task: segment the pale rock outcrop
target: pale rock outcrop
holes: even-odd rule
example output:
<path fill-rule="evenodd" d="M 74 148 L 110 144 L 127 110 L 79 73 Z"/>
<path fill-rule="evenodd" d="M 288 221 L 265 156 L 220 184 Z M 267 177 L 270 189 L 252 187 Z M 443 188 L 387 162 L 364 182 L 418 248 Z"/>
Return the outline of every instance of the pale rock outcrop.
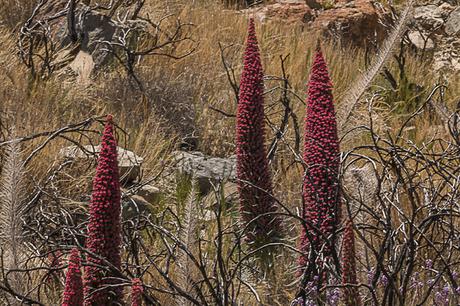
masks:
<path fill-rule="evenodd" d="M 143 158 L 136 155 L 134 152 L 119 147 L 117 148 L 118 158 L 118 163 L 120 175 L 120 180 L 124 183 L 130 183 L 134 181 L 139 178 L 141 171 L 141 166 L 143 162 Z M 96 160 L 100 150 L 99 146 L 86 145 L 84 146 L 72 146 L 64 148 L 60 150 L 60 156 L 77 161 L 88 160 Z"/>

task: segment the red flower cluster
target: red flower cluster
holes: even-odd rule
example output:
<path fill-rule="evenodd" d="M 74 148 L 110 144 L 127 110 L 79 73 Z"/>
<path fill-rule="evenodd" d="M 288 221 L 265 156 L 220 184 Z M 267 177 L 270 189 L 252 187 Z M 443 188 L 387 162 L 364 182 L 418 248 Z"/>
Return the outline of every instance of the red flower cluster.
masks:
<path fill-rule="evenodd" d="M 140 279 L 136 278 L 132 280 L 131 293 L 131 305 L 134 306 L 141 306 L 142 304 L 142 297 L 143 289 L 142 282 Z"/>
<path fill-rule="evenodd" d="M 352 221 L 348 219 L 343 236 L 342 249 L 342 284 L 357 284 L 356 266 L 355 251 L 355 241 Z M 359 293 L 357 287 L 345 287 L 343 293 L 343 300 L 345 305 L 350 306 L 357 306 L 361 305 Z"/>
<path fill-rule="evenodd" d="M 120 192 L 119 175 L 117 159 L 117 144 L 113 134 L 113 129 L 112 118 L 109 114 L 103 134 L 102 139 L 96 172 L 93 182 L 93 188 L 92 197 L 90 205 L 90 217 L 88 227 L 88 237 L 86 245 L 89 251 L 97 255 L 96 257 L 88 253 L 87 260 L 89 265 L 85 267 L 85 306 L 108 305 L 120 301 L 121 297 L 121 289 L 105 288 L 101 290 L 100 288 L 108 284 L 113 284 L 113 281 L 104 281 L 104 278 L 114 277 L 111 273 L 96 266 L 107 266 L 101 258 L 106 260 L 111 263 L 114 267 L 119 269 L 121 264 L 121 256 L 120 252 L 121 238 L 121 215 Z"/>
<path fill-rule="evenodd" d="M 262 244 L 276 239 L 280 234 L 280 220 L 274 214 L 277 210 L 272 197 L 272 184 L 268 164 L 265 145 L 264 101 L 263 96 L 263 73 L 253 19 L 250 18 L 246 48 L 244 56 L 244 65 L 240 85 L 236 132 L 237 173 L 240 198 L 240 210 L 243 220 L 248 227 L 247 238 L 248 242 L 256 247 Z"/>
<path fill-rule="evenodd" d="M 62 306 L 83 306 L 83 289 L 81 269 L 81 262 L 79 250 L 77 248 L 73 248 L 70 255 L 66 276 L 65 287 L 63 295 Z"/>
<path fill-rule="evenodd" d="M 321 258 L 328 257 L 335 244 L 335 232 L 339 222 L 340 206 L 338 179 L 339 159 L 339 144 L 337 132 L 337 126 L 332 93 L 332 85 L 325 60 L 319 47 L 316 52 L 308 86 L 307 114 L 305 123 L 304 161 L 307 168 L 303 185 L 303 195 L 304 205 L 303 218 L 307 222 L 306 231 L 303 227 L 300 244 L 301 249 L 306 255 L 309 251 L 313 251 Z M 309 258 L 305 255 L 300 257 L 300 267 L 305 267 Z M 323 270 L 319 266 L 317 270 Z"/>

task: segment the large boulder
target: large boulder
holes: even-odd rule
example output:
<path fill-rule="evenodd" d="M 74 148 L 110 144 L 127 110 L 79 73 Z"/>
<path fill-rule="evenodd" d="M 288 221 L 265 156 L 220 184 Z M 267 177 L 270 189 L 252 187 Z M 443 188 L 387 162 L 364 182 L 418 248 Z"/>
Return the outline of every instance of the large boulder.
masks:
<path fill-rule="evenodd" d="M 285 23 L 302 23 L 306 26 L 308 31 L 316 32 L 328 37 L 339 38 L 346 43 L 363 46 L 367 44 L 370 39 L 379 42 L 385 38 L 387 33 L 387 28 L 383 25 L 387 23 L 388 15 L 388 11 L 381 6 L 370 0 L 343 0 L 337 1 L 315 0 L 307 0 L 303 1 L 295 0 L 284 0 L 276 3 L 250 9 L 246 11 L 262 20 L 273 19 L 280 20 Z"/>
<path fill-rule="evenodd" d="M 139 176 L 141 171 L 141 166 L 143 162 L 143 158 L 138 156 L 131 151 L 123 149 L 124 148 L 117 147 L 118 157 L 118 163 L 120 175 L 120 180 L 124 183 L 131 183 L 136 180 Z M 87 146 L 71 146 L 61 149 L 60 156 L 77 161 L 78 160 L 92 160 L 96 159 L 100 151 L 100 146 L 85 145 Z"/>
<path fill-rule="evenodd" d="M 358 0 L 340 4 L 335 7 L 321 12 L 312 24 L 312 28 L 321 32 L 326 36 L 340 39 L 346 43 L 363 46 L 367 44 L 370 40 L 380 42 L 384 40 L 387 36 L 387 29 L 384 25 L 388 16 L 387 12 L 373 2 L 368 0 Z"/>
<path fill-rule="evenodd" d="M 110 17 L 89 9 L 84 8 L 78 11 L 76 25 L 77 23 L 77 31 L 81 37 L 82 41 L 81 50 L 92 55 L 96 68 L 97 68 L 103 65 L 107 62 L 109 54 L 105 50 L 108 46 L 103 42 L 112 42 L 115 34 L 118 28 Z"/>
<path fill-rule="evenodd" d="M 435 51 L 433 56 L 434 60 L 433 66 L 434 70 L 438 71 L 442 71 L 448 73 L 458 73 L 460 70 L 460 39 L 451 38 L 450 40 L 446 40 L 442 42 L 441 46 Z"/>
<path fill-rule="evenodd" d="M 296 3 L 278 3 L 271 5 L 265 6 L 267 7 L 258 14 L 261 16 L 264 18 L 279 19 L 289 23 L 297 21 L 308 22 L 314 19 L 312 8 L 308 4 L 302 3 L 294 2 Z"/>

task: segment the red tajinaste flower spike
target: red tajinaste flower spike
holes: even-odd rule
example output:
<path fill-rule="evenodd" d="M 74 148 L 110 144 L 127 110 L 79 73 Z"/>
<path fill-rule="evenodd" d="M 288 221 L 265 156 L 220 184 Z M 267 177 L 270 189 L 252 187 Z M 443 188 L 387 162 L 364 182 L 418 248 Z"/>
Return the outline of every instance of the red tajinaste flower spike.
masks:
<path fill-rule="evenodd" d="M 355 249 L 355 241 L 353 228 L 353 224 L 351 219 L 349 219 L 346 224 L 345 230 L 343 235 L 342 250 L 342 284 L 357 284 L 356 260 Z M 346 306 L 357 306 L 361 305 L 361 302 L 358 289 L 357 287 L 343 287 L 343 301 Z"/>
<path fill-rule="evenodd" d="M 83 289 L 81 269 L 81 264 L 80 253 L 77 248 L 73 248 L 70 255 L 66 277 L 65 287 L 62 302 L 62 306 L 83 306 Z"/>
<path fill-rule="evenodd" d="M 131 306 L 141 306 L 142 304 L 142 299 L 143 287 L 142 282 L 140 279 L 136 278 L 132 280 L 131 293 Z"/>
<path fill-rule="evenodd" d="M 240 199 L 240 210 L 243 220 L 248 227 L 247 241 L 255 247 L 274 240 L 280 236 L 280 219 L 274 214 L 277 210 L 272 195 L 272 185 L 265 145 L 265 133 L 263 87 L 263 73 L 253 19 L 251 17 L 249 24 L 247 42 L 244 57 L 244 66 L 241 78 L 237 114 L 236 138 L 237 170 L 238 184 Z"/>
<path fill-rule="evenodd" d="M 85 267 L 85 306 L 110 305 L 121 301 L 121 288 L 107 288 L 93 292 L 95 290 L 104 287 L 108 284 L 113 284 L 113 281 L 105 281 L 102 279 L 116 276 L 106 269 L 102 269 L 94 265 L 105 266 L 104 261 L 100 259 L 102 258 L 111 263 L 115 268 L 120 269 L 121 263 L 121 253 L 120 249 L 121 241 L 121 213 L 120 194 L 119 173 L 117 159 L 117 144 L 113 134 L 113 129 L 112 116 L 108 115 L 101 142 L 97 168 L 93 183 L 93 189 L 91 201 L 89 209 L 90 213 L 90 217 L 88 227 L 88 238 L 86 242 L 86 246 L 89 251 L 97 255 L 98 257 L 88 254 L 87 261 L 89 265 Z"/>
<path fill-rule="evenodd" d="M 304 161 L 307 169 L 303 185 L 303 197 L 304 203 L 303 216 L 307 223 L 307 232 L 303 227 L 300 242 L 301 250 L 306 254 L 310 251 L 315 251 L 317 258 L 327 258 L 335 244 L 335 232 L 339 222 L 340 204 L 338 180 L 339 161 L 339 144 L 337 132 L 337 126 L 332 93 L 332 85 L 325 60 L 318 43 L 308 85 L 307 114 L 305 121 Z M 301 256 L 299 262 L 301 267 L 305 267 L 308 262 L 308 256 Z M 317 268 L 320 272 L 322 263 L 316 262 Z M 311 245 L 309 240 L 308 235 L 311 239 Z"/>

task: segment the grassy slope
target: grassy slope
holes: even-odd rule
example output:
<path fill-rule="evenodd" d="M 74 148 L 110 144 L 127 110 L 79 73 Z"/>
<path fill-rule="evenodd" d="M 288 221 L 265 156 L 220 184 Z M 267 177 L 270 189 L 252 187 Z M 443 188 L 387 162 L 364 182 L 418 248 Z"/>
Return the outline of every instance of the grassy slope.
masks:
<path fill-rule="evenodd" d="M 151 92 L 151 101 L 147 102 L 130 89 L 124 78 L 124 71 L 120 67 L 94 80 L 89 87 L 63 81 L 59 76 L 36 85 L 29 83 L 28 73 L 15 55 L 15 37 L 11 30 L 17 20 L 10 19 L 0 31 L 0 70 L 0 108 L 7 124 L 17 126 L 17 135 L 28 135 L 42 131 L 55 129 L 92 116 L 113 113 L 117 121 L 129 134 L 126 145 L 140 155 L 146 158 L 146 176 L 152 174 L 160 167 L 161 161 L 183 131 L 181 127 L 171 128 L 182 116 L 173 116 L 161 112 L 161 107 L 174 104 L 185 112 L 192 111 L 193 124 L 200 138 L 200 150 L 214 155 L 227 156 L 234 153 L 233 130 L 235 120 L 220 115 L 211 110 L 209 105 L 231 114 L 235 112 L 235 101 L 220 59 L 219 42 L 228 47 L 226 57 L 233 64 L 238 77 L 241 67 L 242 46 L 245 39 L 247 16 L 229 11 L 223 11 L 220 6 L 206 4 L 180 5 L 174 8 L 183 21 L 192 22 L 195 26 L 192 31 L 197 43 L 197 51 L 190 56 L 177 61 L 164 57 L 152 57 L 144 59 L 138 67 L 138 72 Z M 311 55 L 317 39 L 299 25 L 288 25 L 277 22 L 268 22 L 257 27 L 266 75 L 280 75 L 279 56 L 290 54 L 286 67 L 293 90 L 303 99 L 311 61 Z M 342 49 L 325 41 L 324 48 L 334 84 L 336 101 L 340 104 L 340 99 L 355 77 L 365 68 L 363 50 Z M 293 158 L 286 146 L 281 146 L 279 155 L 274 166 L 276 190 L 281 200 L 293 208 L 300 204 L 301 168 L 295 167 L 287 168 Z M 410 80 L 428 89 L 437 81 L 427 62 L 421 62 L 410 55 L 407 60 L 407 73 Z M 69 144 L 62 140 L 57 140 L 32 161 L 30 171 L 37 179 L 55 161 L 61 146 Z M 414 97 L 409 93 L 400 101 L 382 101 L 383 117 L 388 117 L 388 126 L 397 125 L 405 111 L 403 106 Z M 276 288 L 270 288 L 271 292 L 282 292 L 287 284 L 292 282 L 292 271 L 295 258 L 290 259 L 278 267 Z M 459 79 L 451 78 L 447 98 L 448 105 L 453 106 L 460 96 Z M 428 117 L 417 122 L 420 132 L 415 137 L 421 141 L 430 130 L 432 123 Z M 302 129 L 304 113 L 304 103 L 293 98 L 293 105 Z M 2 18 L 14 11 L 22 11 L 10 0 L 0 13 Z M 268 108 L 269 118 L 277 124 L 281 116 L 279 107 Z M 388 83 L 382 79 L 377 79 L 375 85 L 388 88 Z M 294 292 L 289 290 L 281 295 L 280 303 Z M 267 97 L 267 106 L 271 105 L 276 99 L 275 95 Z M 293 135 L 290 131 L 285 138 L 290 142 L 294 139 Z M 266 82 L 269 88 L 276 86 L 276 82 Z M 396 71 L 396 64 L 391 62 L 391 70 Z M 346 149 L 351 143 L 342 143 L 342 148 Z M 148 4 L 146 9 L 154 11 L 153 5 Z M 268 131 L 269 139 L 274 134 Z"/>

